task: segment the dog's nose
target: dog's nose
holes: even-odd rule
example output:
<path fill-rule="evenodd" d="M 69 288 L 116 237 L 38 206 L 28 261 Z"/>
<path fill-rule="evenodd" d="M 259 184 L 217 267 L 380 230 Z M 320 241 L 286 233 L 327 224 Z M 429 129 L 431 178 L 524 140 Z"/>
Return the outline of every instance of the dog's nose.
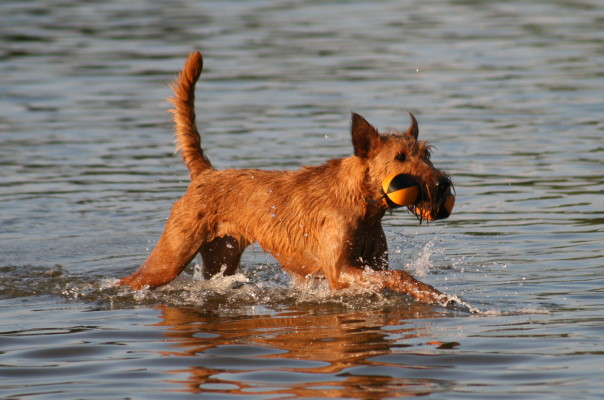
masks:
<path fill-rule="evenodd" d="M 449 193 L 452 185 L 451 180 L 447 177 L 441 177 L 437 180 L 436 185 L 436 189 L 439 194 L 443 195 Z"/>
<path fill-rule="evenodd" d="M 440 199 L 439 209 L 437 214 L 434 220 L 436 220 L 448 218 L 451 213 L 455 203 L 455 197 L 452 192 L 453 184 L 448 176 L 442 176 L 437 180 L 436 185 L 437 194 Z"/>

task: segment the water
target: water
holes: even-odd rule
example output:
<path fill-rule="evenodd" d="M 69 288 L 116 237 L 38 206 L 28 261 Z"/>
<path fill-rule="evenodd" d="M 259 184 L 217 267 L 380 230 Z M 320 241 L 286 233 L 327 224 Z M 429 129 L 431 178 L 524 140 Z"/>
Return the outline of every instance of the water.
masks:
<path fill-rule="evenodd" d="M 598 1 L 433 1 L 181 1 L 3 1 L 0 5 L 0 386 L 1 399 L 196 398 L 231 399 L 348 398 L 378 399 L 417 395 L 435 399 L 592 399 L 604 395 L 604 278 L 604 162 L 603 121 L 604 9 Z M 198 88 L 198 116 L 209 156 L 216 167 L 292 168 L 350 154 L 349 113 L 352 109 L 380 128 L 405 128 L 407 109 L 419 117 L 421 136 L 435 145 L 434 162 L 453 176 L 458 196 L 455 211 L 449 220 L 421 226 L 402 210 L 384 219 L 393 264 L 479 309 L 481 314 L 419 304 L 402 295 L 356 291 L 330 292 L 321 282 L 295 287 L 273 261 L 257 248 L 244 254 L 242 274 L 205 283 L 194 266 L 174 283 L 158 291 L 134 293 L 113 286 L 115 279 L 136 269 L 158 239 L 171 205 L 186 188 L 187 174 L 173 148 L 166 102 L 167 86 L 191 49 L 203 50 L 206 69 Z"/>

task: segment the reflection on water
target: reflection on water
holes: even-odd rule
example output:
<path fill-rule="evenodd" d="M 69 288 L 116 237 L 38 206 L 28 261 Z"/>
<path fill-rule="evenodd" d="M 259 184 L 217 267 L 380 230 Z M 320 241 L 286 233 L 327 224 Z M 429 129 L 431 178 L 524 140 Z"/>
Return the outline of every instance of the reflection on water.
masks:
<path fill-rule="evenodd" d="M 375 1 L 181 1 L 157 2 L 4 0 L 0 4 L 0 394 L 7 398 L 185 398 L 368 398 L 420 395 L 438 399 L 512 397 L 539 399 L 593 398 L 601 393 L 604 172 L 603 119 L 604 9 L 597 1 Z M 157 241 L 171 205 L 187 188 L 186 171 L 174 153 L 166 99 L 169 82 L 191 49 L 203 50 L 207 66 L 198 90 L 198 117 L 208 155 L 217 167 L 295 168 L 350 154 L 349 111 L 359 112 L 380 129 L 406 127 L 406 109 L 418 116 L 423 138 L 435 144 L 434 162 L 452 175 L 458 195 L 455 213 L 447 221 L 421 226 L 401 209 L 384 220 L 393 266 L 419 275 L 423 280 L 480 308 L 482 315 L 422 305 L 393 293 L 329 292 L 322 286 L 293 287 L 272 259 L 257 249 L 245 254 L 241 276 L 209 282 L 198 281 L 194 268 L 172 285 L 156 292 L 131 292 L 111 286 L 115 278 L 135 269 Z"/>
<path fill-rule="evenodd" d="M 252 315 L 221 318 L 212 312 L 160 306 L 162 322 L 157 326 L 167 326 L 166 336 L 170 341 L 173 351 L 163 351 L 161 355 L 179 357 L 204 355 L 195 365 L 187 370 L 188 378 L 180 382 L 191 392 L 228 393 L 232 395 L 241 395 L 252 392 L 257 395 L 294 395 L 302 397 L 313 397 L 358 398 L 370 390 L 378 399 L 401 394 L 425 394 L 437 389 L 439 385 L 428 379 L 398 379 L 390 376 L 368 375 L 344 372 L 349 369 L 372 368 L 376 374 L 382 363 L 371 362 L 370 358 L 391 353 L 397 349 L 412 346 L 404 340 L 423 338 L 427 333 L 414 326 L 397 325 L 401 319 L 427 318 L 438 315 L 425 306 L 413 305 L 406 314 L 374 314 L 366 312 L 350 312 L 309 305 L 292 311 L 274 314 Z M 183 370 L 174 370 L 178 375 Z"/>

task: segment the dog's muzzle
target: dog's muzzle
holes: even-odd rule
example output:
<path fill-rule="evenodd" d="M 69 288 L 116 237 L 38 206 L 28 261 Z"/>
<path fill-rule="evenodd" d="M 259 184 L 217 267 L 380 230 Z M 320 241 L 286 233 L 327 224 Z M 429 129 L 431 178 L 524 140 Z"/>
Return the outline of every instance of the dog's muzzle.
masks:
<path fill-rule="evenodd" d="M 451 180 L 447 177 L 442 177 L 437 182 L 435 186 L 435 195 L 436 201 L 432 207 L 425 207 L 421 204 L 415 206 L 413 212 L 423 220 L 432 221 L 448 218 L 451 214 L 455 203 L 455 198 L 453 186 Z"/>
<path fill-rule="evenodd" d="M 422 220 L 433 221 L 448 218 L 452 212 L 455 202 L 455 197 L 453 194 L 453 186 L 450 178 L 443 176 L 435 183 L 432 195 L 420 194 L 420 190 L 417 181 L 413 176 L 405 174 L 392 174 L 382 181 L 382 200 L 389 209 L 407 206 L 412 213 Z M 431 201 L 424 200 L 427 198 L 434 199 Z"/>

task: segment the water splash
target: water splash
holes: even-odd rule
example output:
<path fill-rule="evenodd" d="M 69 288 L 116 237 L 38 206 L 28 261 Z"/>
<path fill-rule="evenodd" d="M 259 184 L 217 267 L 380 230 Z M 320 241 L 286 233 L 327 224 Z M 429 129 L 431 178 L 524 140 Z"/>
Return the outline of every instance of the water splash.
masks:
<path fill-rule="evenodd" d="M 81 275 L 69 273 L 63 266 L 55 265 L 50 267 L 32 266 L 16 266 L 0 267 L 0 299 L 12 299 L 42 296 L 54 296 L 65 301 L 82 301 L 110 308 L 129 308 L 135 305 L 149 305 L 162 304 L 180 307 L 206 307 L 226 313 L 251 312 L 263 307 L 275 310 L 285 307 L 310 306 L 335 306 L 355 310 L 382 309 L 405 310 L 417 304 L 410 296 L 385 290 L 374 290 L 370 288 L 355 287 L 337 291 L 331 290 L 325 279 L 311 278 L 296 283 L 276 264 L 243 266 L 241 272 L 231 276 L 218 275 L 208 280 L 203 278 L 200 265 L 196 265 L 169 284 L 154 290 L 135 290 L 117 285 L 118 279 L 95 275 Z M 493 306 L 477 307 L 455 295 L 447 294 L 442 306 L 452 311 L 481 316 L 532 314 L 548 314 L 546 309 L 534 307 L 504 311 L 493 310 Z M 431 244 L 427 244 L 416 260 L 418 264 L 410 264 L 409 268 L 415 270 L 432 268 L 429 258 Z M 438 306 L 426 305 L 427 309 L 436 310 Z"/>
<path fill-rule="evenodd" d="M 434 268 L 434 266 L 431 260 L 431 257 L 434 252 L 433 248 L 434 246 L 434 240 L 429 240 L 423 247 L 416 258 L 409 263 L 405 265 L 405 269 L 409 271 L 415 276 L 422 278 L 426 276 L 428 272 Z"/>

